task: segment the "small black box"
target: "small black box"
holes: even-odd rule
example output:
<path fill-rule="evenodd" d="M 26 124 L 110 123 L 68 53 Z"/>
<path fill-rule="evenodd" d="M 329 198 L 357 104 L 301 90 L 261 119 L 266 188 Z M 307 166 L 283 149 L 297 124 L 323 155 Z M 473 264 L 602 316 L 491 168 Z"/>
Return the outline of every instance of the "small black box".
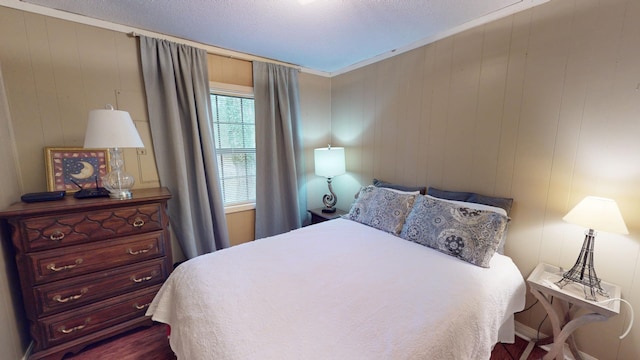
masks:
<path fill-rule="evenodd" d="M 83 189 L 79 191 L 77 191 L 74 195 L 75 198 L 80 199 L 90 198 L 105 197 L 109 197 L 110 195 L 109 191 L 104 188 L 92 188 L 90 189 Z"/>
<path fill-rule="evenodd" d="M 21 196 L 21 200 L 28 203 L 37 202 L 49 201 L 60 200 L 64 198 L 66 191 L 52 191 L 50 192 L 44 192 L 28 193 Z"/>

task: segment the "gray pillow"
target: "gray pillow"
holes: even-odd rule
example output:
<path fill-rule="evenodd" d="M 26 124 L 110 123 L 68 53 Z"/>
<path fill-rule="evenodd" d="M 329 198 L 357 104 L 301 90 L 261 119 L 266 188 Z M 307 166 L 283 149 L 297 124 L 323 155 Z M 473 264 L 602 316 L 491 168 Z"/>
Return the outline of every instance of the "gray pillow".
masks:
<path fill-rule="evenodd" d="M 411 209 L 416 195 L 406 194 L 400 193 L 370 185 L 361 189 L 357 197 L 348 214 L 343 217 L 398 236 L 402 229 L 407 215 Z"/>
<path fill-rule="evenodd" d="M 465 192 L 441 190 L 429 186 L 427 194 L 442 199 L 470 202 L 488 205 L 502 208 L 509 214 L 514 200 L 511 198 L 496 197 L 483 195 L 471 192 Z"/>
<path fill-rule="evenodd" d="M 426 187 L 424 186 L 406 186 L 387 182 L 373 178 L 373 185 L 377 187 L 389 188 L 398 190 L 403 191 L 411 192 L 415 191 L 419 191 L 422 195 L 426 195 Z"/>
<path fill-rule="evenodd" d="M 488 268 L 490 261 L 497 249 L 508 221 L 507 217 L 492 211 L 472 209 L 438 199 L 419 195 L 415 200 L 413 207 L 407 218 L 400 234 L 401 238 L 424 245 L 478 266 Z"/>

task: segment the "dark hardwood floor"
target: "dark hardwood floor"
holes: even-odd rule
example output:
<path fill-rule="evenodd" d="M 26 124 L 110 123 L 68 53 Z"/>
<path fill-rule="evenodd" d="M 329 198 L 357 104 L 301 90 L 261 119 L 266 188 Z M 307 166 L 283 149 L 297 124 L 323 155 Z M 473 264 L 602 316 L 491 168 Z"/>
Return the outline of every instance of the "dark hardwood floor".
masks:
<path fill-rule="evenodd" d="M 67 360 L 136 360 L 140 359 L 149 360 L 175 360 L 176 357 L 171 350 L 166 335 L 166 329 L 164 324 L 157 324 L 150 327 L 137 329 L 105 341 L 97 343 L 86 348 L 81 352 L 75 355 L 68 355 L 63 359 Z M 528 342 L 520 338 L 516 338 L 515 344 L 497 344 L 492 352 L 490 360 L 518 360 L 526 350 Z M 539 348 L 534 348 L 526 360 L 534 360 L 541 359 L 547 352 Z"/>
<path fill-rule="evenodd" d="M 92 345 L 75 355 L 66 355 L 63 360 L 135 360 L 139 359 L 150 360 L 175 360 L 176 358 L 169 345 L 166 333 L 166 328 L 164 324 L 157 324 L 151 327 L 139 328 L 112 338 Z"/>
<path fill-rule="evenodd" d="M 516 340 L 514 344 L 504 344 L 500 343 L 495 345 L 494 349 L 492 352 L 490 360 L 513 360 L 511 359 L 519 360 L 524 353 L 530 343 L 522 338 L 516 337 Z M 541 358 L 548 353 L 546 351 L 538 347 L 533 347 L 530 351 L 529 355 L 525 358 L 528 360 L 534 360 L 543 359 Z"/>

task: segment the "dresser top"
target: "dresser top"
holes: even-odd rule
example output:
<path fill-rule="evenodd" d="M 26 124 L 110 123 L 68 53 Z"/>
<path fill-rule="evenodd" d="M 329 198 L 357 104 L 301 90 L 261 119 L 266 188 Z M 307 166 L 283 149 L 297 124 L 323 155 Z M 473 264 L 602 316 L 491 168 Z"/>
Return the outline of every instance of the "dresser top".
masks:
<path fill-rule="evenodd" d="M 7 218 L 38 215 L 45 215 L 72 210 L 76 211 L 86 209 L 117 207 L 121 207 L 130 204 L 138 204 L 148 202 L 165 201 L 171 198 L 171 194 L 167 188 L 164 187 L 160 188 L 150 188 L 136 189 L 132 190 L 133 198 L 122 200 L 105 197 L 100 198 L 78 199 L 74 198 L 72 194 L 68 194 L 61 200 L 30 203 L 20 202 L 15 203 L 0 212 L 0 218 Z"/>

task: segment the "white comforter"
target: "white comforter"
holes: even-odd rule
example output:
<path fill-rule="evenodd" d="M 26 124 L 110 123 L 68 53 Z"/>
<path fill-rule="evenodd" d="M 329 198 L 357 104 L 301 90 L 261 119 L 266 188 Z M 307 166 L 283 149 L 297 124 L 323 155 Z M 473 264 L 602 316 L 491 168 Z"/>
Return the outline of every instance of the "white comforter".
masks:
<path fill-rule="evenodd" d="M 498 330 L 514 313 L 524 308 L 525 286 L 522 276 L 509 257 L 495 254 L 490 269 L 481 268 L 436 251 L 349 220 L 337 219 L 198 257 L 182 264 L 174 271 L 155 298 L 147 312 L 154 320 L 171 325 L 170 345 L 180 359 L 349 359 L 489 359 L 492 346 L 498 341 Z"/>

